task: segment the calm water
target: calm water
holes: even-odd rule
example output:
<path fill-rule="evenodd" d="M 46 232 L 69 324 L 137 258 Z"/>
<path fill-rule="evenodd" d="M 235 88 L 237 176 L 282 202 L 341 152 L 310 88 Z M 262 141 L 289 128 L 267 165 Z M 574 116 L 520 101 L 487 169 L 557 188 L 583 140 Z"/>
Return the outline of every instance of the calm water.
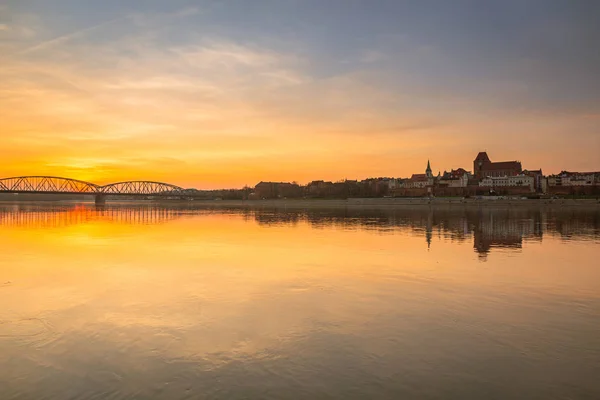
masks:
<path fill-rule="evenodd" d="M 91 205 L 0 204 L 0 399 L 512 399 L 600 399 L 600 215 L 597 211 L 465 210 L 326 211 L 218 210 L 151 206 L 110 206 L 98 211 Z"/>

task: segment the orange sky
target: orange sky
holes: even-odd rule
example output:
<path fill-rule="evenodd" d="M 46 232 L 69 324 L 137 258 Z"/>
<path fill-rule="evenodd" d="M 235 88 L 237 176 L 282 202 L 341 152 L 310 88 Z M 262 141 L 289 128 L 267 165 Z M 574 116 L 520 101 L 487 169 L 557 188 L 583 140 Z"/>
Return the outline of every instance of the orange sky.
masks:
<path fill-rule="evenodd" d="M 453 87 L 427 84 L 433 79 L 452 79 L 451 72 L 432 70 L 425 75 L 403 65 L 404 57 L 421 60 L 430 69 L 446 57 L 443 46 L 411 42 L 400 50 L 387 42 L 356 50 L 355 58 L 331 60 L 308 34 L 293 41 L 277 40 L 261 31 L 244 41 L 237 30 L 224 26 L 209 32 L 200 31 L 194 18 L 218 18 L 200 9 L 148 10 L 102 19 L 97 9 L 61 20 L 57 10 L 43 12 L 14 3 L 0 7 L 0 177 L 35 174 L 63 176 L 100 183 L 139 179 L 157 180 L 200 189 L 253 185 L 262 180 L 299 181 L 353 179 L 380 176 L 405 177 L 424 170 L 429 158 L 434 171 L 463 167 L 470 170 L 477 151 L 487 150 L 492 161 L 520 159 L 524 167 L 554 173 L 563 170 L 600 170 L 600 116 L 596 103 L 561 108 L 536 106 L 529 96 L 528 82 L 480 77 Z M 177 29 L 187 23 L 197 28 L 193 31 Z"/>

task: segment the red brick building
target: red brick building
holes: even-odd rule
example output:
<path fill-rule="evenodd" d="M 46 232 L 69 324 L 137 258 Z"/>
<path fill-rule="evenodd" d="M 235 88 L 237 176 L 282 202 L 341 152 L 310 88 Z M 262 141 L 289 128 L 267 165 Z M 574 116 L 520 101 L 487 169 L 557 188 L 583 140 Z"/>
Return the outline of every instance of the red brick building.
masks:
<path fill-rule="evenodd" d="M 480 152 L 474 161 L 474 173 L 477 179 L 481 179 L 489 176 L 494 177 L 512 176 L 520 174 L 522 171 L 522 167 L 520 161 L 514 161 L 492 162 L 486 152 Z"/>
<path fill-rule="evenodd" d="M 465 174 L 467 175 L 471 174 L 463 168 L 459 168 L 455 170 L 453 168 L 448 174 L 445 170 L 443 178 L 444 177 L 445 177 L 449 179 L 458 179 L 464 176 Z"/>

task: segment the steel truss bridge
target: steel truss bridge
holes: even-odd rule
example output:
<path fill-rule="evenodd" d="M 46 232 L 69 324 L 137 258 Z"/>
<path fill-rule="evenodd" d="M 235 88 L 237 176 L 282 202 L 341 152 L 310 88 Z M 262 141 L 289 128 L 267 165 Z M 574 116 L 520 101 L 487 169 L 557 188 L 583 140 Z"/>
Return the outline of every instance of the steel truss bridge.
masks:
<path fill-rule="evenodd" d="M 151 181 L 130 181 L 113 183 L 101 186 L 96 184 L 79 180 L 67 178 L 50 176 L 20 176 L 0 179 L 0 193 L 69 194 L 78 194 L 91 195 L 95 196 L 96 203 L 104 203 L 107 196 L 118 196 L 139 197 L 146 198 L 150 197 L 169 198 L 185 198 L 194 197 L 192 192 L 171 184 Z"/>

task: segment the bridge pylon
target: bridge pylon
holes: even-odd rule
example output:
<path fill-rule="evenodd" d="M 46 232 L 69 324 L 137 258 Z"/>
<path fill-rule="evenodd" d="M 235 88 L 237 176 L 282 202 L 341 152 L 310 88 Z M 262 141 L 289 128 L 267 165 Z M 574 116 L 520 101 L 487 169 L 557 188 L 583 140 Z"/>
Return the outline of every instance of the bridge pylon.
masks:
<path fill-rule="evenodd" d="M 95 205 L 104 205 L 106 202 L 106 195 L 101 193 L 102 194 L 96 194 L 95 197 Z"/>

